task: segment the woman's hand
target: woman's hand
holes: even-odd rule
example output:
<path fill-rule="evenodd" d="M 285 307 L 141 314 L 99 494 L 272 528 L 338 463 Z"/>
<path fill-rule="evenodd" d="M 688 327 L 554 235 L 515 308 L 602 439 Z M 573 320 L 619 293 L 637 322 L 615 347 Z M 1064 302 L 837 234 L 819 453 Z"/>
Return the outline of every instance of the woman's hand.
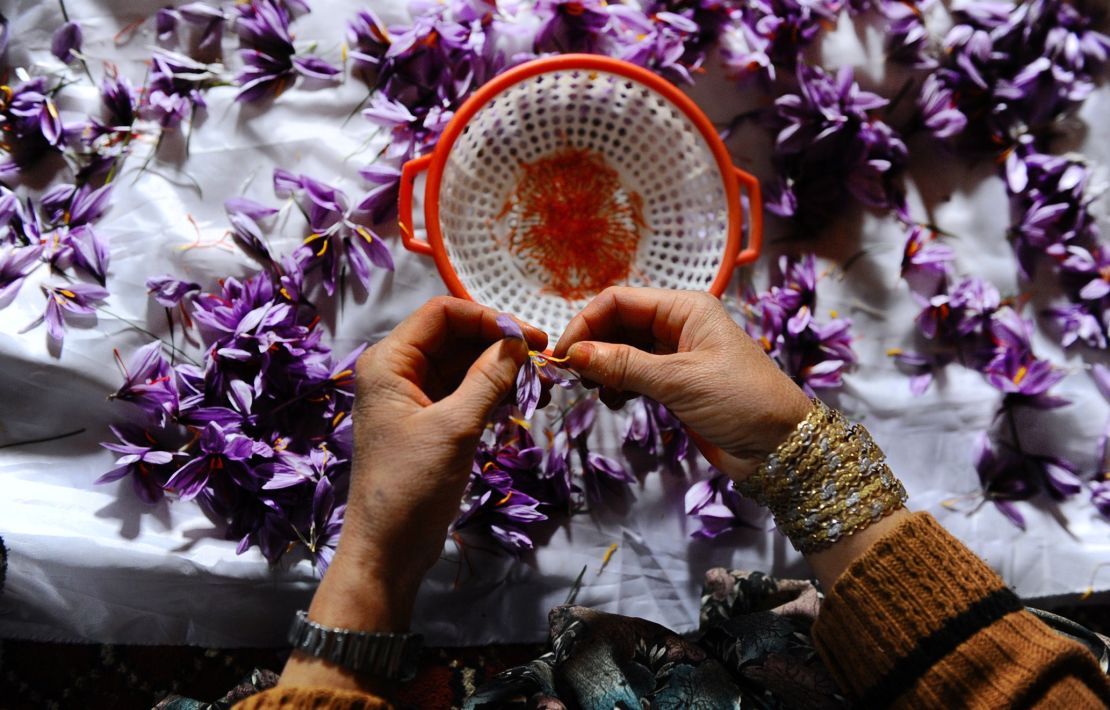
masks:
<path fill-rule="evenodd" d="M 395 585 L 415 588 L 441 552 L 446 531 L 457 513 L 480 437 L 493 410 L 512 389 L 516 375 L 528 352 L 524 342 L 503 338 L 495 310 L 461 299 L 437 298 L 422 307 L 359 358 L 356 371 L 356 392 L 353 412 L 355 449 L 350 493 L 338 555 L 357 556 L 367 575 L 389 580 Z M 546 334 L 527 325 L 522 329 L 532 348 L 546 347 Z"/>
<path fill-rule="evenodd" d="M 309 618 L 327 626 L 372 631 L 402 631 L 408 628 L 414 599 L 422 578 L 441 553 L 447 529 L 458 512 L 480 436 L 492 411 L 513 388 L 516 374 L 528 355 L 528 348 L 543 350 L 548 336 L 534 327 L 521 324 L 528 345 L 518 339 L 504 339 L 496 321 L 497 311 L 468 301 L 443 297 L 429 301 L 358 359 L 353 417 L 355 448 L 346 514 L 337 552 L 309 608 Z M 331 664 L 294 652 L 282 676 L 282 684 L 374 688 Z"/>
<path fill-rule="evenodd" d="M 612 286 L 600 294 L 567 326 L 554 351 L 555 356 L 569 356 L 567 364 L 584 378 L 603 386 L 602 401 L 617 405 L 629 394 L 646 395 L 667 406 L 689 429 L 703 456 L 736 481 L 751 475 L 767 455 L 771 454 L 809 412 L 810 400 L 730 317 L 716 297 L 706 293 Z"/>

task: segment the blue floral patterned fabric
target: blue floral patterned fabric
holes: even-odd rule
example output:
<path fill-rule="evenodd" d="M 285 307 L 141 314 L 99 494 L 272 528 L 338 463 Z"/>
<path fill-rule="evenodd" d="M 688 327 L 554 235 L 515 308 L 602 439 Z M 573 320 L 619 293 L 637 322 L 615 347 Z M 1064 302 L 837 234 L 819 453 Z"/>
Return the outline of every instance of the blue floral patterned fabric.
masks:
<path fill-rule="evenodd" d="M 812 583 L 796 580 L 777 580 L 764 574 L 710 569 L 703 589 L 700 630 L 693 638 L 685 638 L 651 621 L 608 614 L 576 606 L 559 606 L 550 613 L 551 651 L 531 663 L 505 671 L 475 693 L 465 702 L 465 710 L 484 710 L 490 708 L 596 709 L 629 708 L 835 708 L 847 705 L 814 651 L 809 633 L 820 604 L 820 595 Z"/>

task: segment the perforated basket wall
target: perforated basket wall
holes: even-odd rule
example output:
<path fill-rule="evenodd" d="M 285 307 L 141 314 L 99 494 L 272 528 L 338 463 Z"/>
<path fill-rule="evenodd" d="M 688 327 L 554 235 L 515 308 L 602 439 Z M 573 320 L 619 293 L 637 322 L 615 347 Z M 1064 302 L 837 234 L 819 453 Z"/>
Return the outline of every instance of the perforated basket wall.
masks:
<path fill-rule="evenodd" d="M 461 283 L 476 301 L 524 318 L 557 337 L 588 299 L 572 301 L 545 290 L 548 276 L 510 252 L 507 233 L 525 216 L 505 208 L 521 174 L 520 165 L 568 148 L 589 150 L 600 154 L 619 174 L 623 189 L 642 198 L 645 227 L 627 284 L 676 289 L 706 290 L 717 274 L 726 248 L 729 214 L 722 174 L 707 142 L 692 121 L 666 98 L 634 80 L 602 71 L 580 69 L 543 72 L 510 86 L 477 111 L 453 145 L 445 163 L 439 196 L 440 226 L 445 250 Z"/>

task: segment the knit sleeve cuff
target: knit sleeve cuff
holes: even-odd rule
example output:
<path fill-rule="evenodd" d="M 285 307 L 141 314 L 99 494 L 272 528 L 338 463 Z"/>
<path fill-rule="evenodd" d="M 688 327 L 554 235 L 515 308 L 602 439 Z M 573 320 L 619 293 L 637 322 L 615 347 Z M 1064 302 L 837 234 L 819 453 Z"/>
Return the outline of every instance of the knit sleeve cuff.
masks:
<path fill-rule="evenodd" d="M 915 513 L 868 549 L 835 583 L 822 607 L 813 629 L 815 646 L 839 684 L 858 698 L 868 698 L 868 707 L 884 706 L 966 639 L 1010 613 L 1021 610 L 1021 603 L 996 573 L 944 529 L 928 513 Z"/>
<path fill-rule="evenodd" d="M 392 710 L 392 705 L 384 699 L 363 692 L 314 687 L 278 686 L 245 699 L 234 706 L 234 710 Z"/>

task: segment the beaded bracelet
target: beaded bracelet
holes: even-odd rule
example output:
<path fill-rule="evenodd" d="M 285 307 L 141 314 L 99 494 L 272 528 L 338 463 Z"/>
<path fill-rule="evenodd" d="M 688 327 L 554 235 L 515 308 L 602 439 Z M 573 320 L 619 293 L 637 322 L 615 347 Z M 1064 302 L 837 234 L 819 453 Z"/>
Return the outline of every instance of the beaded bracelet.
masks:
<path fill-rule="evenodd" d="M 810 414 L 762 465 L 752 476 L 736 486 L 740 492 L 770 509 L 778 527 L 799 551 L 806 553 L 824 549 L 841 538 L 862 530 L 900 508 L 907 497 L 904 487 L 887 466 L 883 454 L 864 427 L 850 422 L 840 413 L 815 399 Z"/>

